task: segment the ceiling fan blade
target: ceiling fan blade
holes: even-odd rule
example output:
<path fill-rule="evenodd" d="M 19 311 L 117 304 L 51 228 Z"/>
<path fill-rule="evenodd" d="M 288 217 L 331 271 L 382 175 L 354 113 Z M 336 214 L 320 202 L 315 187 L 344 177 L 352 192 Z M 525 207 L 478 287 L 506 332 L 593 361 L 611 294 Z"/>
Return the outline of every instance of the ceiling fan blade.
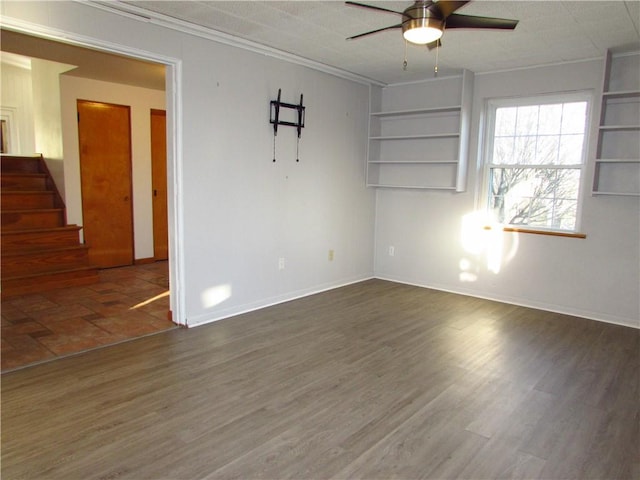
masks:
<path fill-rule="evenodd" d="M 427 44 L 426 45 L 429 51 L 430 51 L 436 48 L 437 47 L 442 47 L 442 44 L 441 39 L 439 39 L 437 40 Z"/>
<path fill-rule="evenodd" d="M 451 14 L 446 20 L 445 29 L 458 28 L 481 29 L 514 29 L 518 23 L 518 20 L 514 20 L 488 17 L 472 16 L 456 14 Z"/>
<path fill-rule="evenodd" d="M 449 16 L 454 12 L 469 2 L 470 1 L 455 1 L 441 0 L 433 5 L 438 9 L 441 14 L 443 18 L 447 18 Z"/>
<path fill-rule="evenodd" d="M 347 38 L 347 40 L 352 40 L 369 35 L 388 30 L 400 28 L 402 27 L 402 24 L 397 24 L 399 25 L 396 25 L 385 27 L 375 30 L 367 32 Z"/>
<path fill-rule="evenodd" d="M 347 5 L 359 7 L 364 8 L 381 11 L 395 14 L 402 15 L 402 12 L 399 12 L 381 7 L 370 5 L 360 3 L 351 1 L 346 1 L 345 4 Z"/>

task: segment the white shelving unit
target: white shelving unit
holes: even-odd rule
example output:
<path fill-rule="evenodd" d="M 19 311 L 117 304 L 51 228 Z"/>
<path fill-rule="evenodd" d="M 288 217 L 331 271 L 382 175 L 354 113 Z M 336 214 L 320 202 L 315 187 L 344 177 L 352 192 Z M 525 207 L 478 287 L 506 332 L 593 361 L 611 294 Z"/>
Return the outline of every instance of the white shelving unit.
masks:
<path fill-rule="evenodd" d="M 418 83 L 393 85 L 382 88 L 372 86 L 370 102 L 369 141 L 367 167 L 367 186 L 395 188 L 464 191 L 466 187 L 466 173 L 473 87 L 473 73 L 465 70 L 461 76 L 437 78 Z"/>
<path fill-rule="evenodd" d="M 623 196 L 640 196 L 640 50 L 616 55 L 607 52 L 602 85 L 602 94 L 592 195 Z"/>

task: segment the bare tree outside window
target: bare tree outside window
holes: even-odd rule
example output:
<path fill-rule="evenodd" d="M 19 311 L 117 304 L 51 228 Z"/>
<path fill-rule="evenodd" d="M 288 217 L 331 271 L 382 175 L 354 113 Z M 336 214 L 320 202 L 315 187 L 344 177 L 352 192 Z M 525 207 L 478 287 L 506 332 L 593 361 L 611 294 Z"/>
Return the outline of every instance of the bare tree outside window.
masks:
<path fill-rule="evenodd" d="M 574 101 L 570 102 L 497 107 L 493 110 L 494 118 L 488 173 L 488 208 L 500 223 L 517 226 L 537 227 L 558 230 L 575 230 L 577 222 L 579 188 L 582 169 L 587 109 L 587 101 Z"/>

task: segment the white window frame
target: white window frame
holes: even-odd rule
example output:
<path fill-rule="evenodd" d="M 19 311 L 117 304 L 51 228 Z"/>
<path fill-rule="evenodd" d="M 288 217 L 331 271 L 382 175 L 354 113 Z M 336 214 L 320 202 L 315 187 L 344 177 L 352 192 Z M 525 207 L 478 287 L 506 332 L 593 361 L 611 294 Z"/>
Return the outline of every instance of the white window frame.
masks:
<path fill-rule="evenodd" d="M 578 187 L 578 194 L 576 212 L 576 223 L 573 230 L 538 226 L 507 224 L 500 225 L 505 230 L 566 236 L 586 237 L 581 232 L 582 209 L 586 185 L 587 161 L 590 143 L 589 139 L 592 122 L 593 91 L 571 91 L 549 94 L 542 94 L 513 97 L 495 98 L 487 100 L 485 107 L 484 144 L 481 160 L 479 198 L 478 206 L 484 212 L 489 214 L 490 173 L 492 168 L 500 168 L 501 165 L 491 163 L 493 150 L 496 114 L 496 110 L 501 107 L 514 107 L 576 102 L 586 102 L 586 108 L 583 145 L 581 163 L 572 165 L 552 166 L 551 168 L 573 169 L 580 170 L 580 183 Z M 526 165 L 527 168 L 549 168 L 549 165 Z"/>

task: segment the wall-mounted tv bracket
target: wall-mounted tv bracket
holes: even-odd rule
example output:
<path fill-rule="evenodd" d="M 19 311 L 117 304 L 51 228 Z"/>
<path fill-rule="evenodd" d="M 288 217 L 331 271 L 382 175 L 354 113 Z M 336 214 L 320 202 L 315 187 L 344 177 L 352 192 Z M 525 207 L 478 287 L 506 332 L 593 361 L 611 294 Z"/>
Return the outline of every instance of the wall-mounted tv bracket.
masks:
<path fill-rule="evenodd" d="M 296 162 L 299 162 L 299 145 L 301 134 L 301 129 L 304 128 L 305 108 L 303 105 L 303 94 L 300 95 L 300 102 L 298 105 L 281 102 L 281 90 L 279 88 L 277 100 L 272 100 L 270 103 L 270 123 L 273 124 L 274 138 L 274 151 L 273 162 L 276 162 L 276 138 L 279 125 L 296 127 L 297 131 Z M 280 119 L 280 108 L 284 108 L 296 110 L 297 114 L 297 122 L 284 121 Z"/>

